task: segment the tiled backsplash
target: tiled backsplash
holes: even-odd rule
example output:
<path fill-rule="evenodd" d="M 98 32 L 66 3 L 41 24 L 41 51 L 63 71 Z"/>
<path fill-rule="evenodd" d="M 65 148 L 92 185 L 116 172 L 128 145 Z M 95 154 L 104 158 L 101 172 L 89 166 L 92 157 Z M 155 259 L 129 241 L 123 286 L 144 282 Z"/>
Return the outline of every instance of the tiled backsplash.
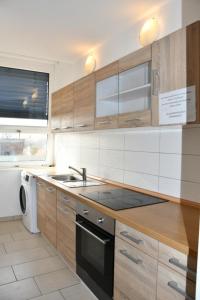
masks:
<path fill-rule="evenodd" d="M 89 174 L 98 176 L 131 185 L 198 202 L 200 203 L 200 128 L 191 128 L 183 129 L 179 127 L 175 127 L 167 128 L 161 128 L 135 129 L 134 130 L 93 132 L 89 133 L 59 134 L 55 135 L 55 162 L 60 171 L 66 171 L 68 165 L 78 167 L 86 167 Z"/>

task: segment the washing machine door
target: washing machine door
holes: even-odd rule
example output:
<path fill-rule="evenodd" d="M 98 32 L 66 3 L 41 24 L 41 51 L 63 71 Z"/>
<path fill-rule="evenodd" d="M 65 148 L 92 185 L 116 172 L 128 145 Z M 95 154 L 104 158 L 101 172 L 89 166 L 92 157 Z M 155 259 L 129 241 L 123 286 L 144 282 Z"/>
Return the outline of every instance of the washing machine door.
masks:
<path fill-rule="evenodd" d="M 26 213 L 27 201 L 26 196 L 26 192 L 24 187 L 23 184 L 20 188 L 20 196 L 19 194 L 20 198 L 20 205 L 22 213 L 24 214 Z"/>

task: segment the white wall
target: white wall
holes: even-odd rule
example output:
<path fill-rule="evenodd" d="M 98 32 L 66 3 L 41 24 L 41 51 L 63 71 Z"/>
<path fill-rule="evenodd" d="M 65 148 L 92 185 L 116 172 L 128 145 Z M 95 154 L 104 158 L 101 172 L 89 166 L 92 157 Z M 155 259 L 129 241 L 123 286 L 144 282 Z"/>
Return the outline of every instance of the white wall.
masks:
<path fill-rule="evenodd" d="M 0 172 L 0 192 L 1 190 L 0 199 L 0 218 L 3 217 L 8 217 L 21 215 L 20 205 L 19 200 L 19 192 L 21 180 L 20 173 L 21 175 L 21 170 L 17 170 L 9 169 L 11 170 L 5 169 L 1 169 Z"/>
<path fill-rule="evenodd" d="M 160 6 L 158 1 L 157 7 L 153 10 L 147 11 L 143 17 L 139 22 L 135 23 L 133 22 L 133 28 L 127 28 L 127 32 L 118 32 L 108 40 L 106 41 L 96 49 L 91 49 L 95 56 L 97 60 L 97 69 L 98 69 L 109 63 L 118 59 L 140 48 L 139 39 L 139 33 L 141 28 L 143 24 L 148 18 L 155 17 L 159 20 L 160 30 L 159 38 L 160 38 L 182 27 L 182 0 L 167 0 L 164 5 Z M 73 71 L 75 80 L 85 75 L 84 72 L 84 64 L 86 57 L 84 56 L 74 64 Z"/>
<path fill-rule="evenodd" d="M 200 1 L 198 0 L 182 0 L 182 25 L 185 26 L 186 26 L 198 20 L 200 20 Z"/>

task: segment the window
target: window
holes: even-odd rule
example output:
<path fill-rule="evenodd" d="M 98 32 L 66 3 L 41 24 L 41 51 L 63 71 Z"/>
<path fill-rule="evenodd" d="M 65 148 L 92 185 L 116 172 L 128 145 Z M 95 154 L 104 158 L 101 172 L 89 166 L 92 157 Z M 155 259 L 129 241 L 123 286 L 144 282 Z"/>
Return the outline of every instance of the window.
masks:
<path fill-rule="evenodd" d="M 16 162 L 39 161 L 46 161 L 47 139 L 47 133 L 29 133 L 11 132 L 9 133 L 0 133 L 0 162 Z"/>
<path fill-rule="evenodd" d="M 45 73 L 11 68 L 4 67 L 0 67 L 0 163 L 25 162 L 30 162 L 35 161 L 43 163 L 46 161 L 47 145 L 48 134 L 47 133 L 48 112 L 49 92 L 49 74 Z"/>
<path fill-rule="evenodd" d="M 0 67 L 0 125 L 42 126 L 46 126 L 48 118 L 49 79 L 49 74 L 40 72 L 31 71 L 9 68 L 4 67 Z"/>

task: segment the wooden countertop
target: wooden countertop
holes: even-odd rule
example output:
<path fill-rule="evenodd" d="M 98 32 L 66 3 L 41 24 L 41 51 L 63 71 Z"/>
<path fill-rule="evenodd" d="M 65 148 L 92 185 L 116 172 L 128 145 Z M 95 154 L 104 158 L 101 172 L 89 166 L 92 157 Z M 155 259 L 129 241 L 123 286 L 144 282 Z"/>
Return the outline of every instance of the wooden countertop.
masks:
<path fill-rule="evenodd" d="M 137 230 L 157 240 L 186 254 L 197 255 L 198 245 L 199 223 L 199 209 L 195 207 L 169 202 L 153 205 L 117 211 L 115 211 L 93 201 L 79 195 L 81 193 L 86 192 L 90 192 L 98 190 L 117 189 L 122 187 L 110 184 L 106 184 L 98 186 L 75 188 L 70 188 L 66 187 L 60 183 L 53 180 L 47 175 L 52 175 L 56 173 L 54 169 L 51 171 L 47 168 L 44 175 L 44 170 L 33 170 L 29 170 L 32 174 L 46 182 L 52 184 L 62 191 L 65 191 L 81 202 L 94 208 L 113 218 L 118 221 L 136 229 Z"/>

